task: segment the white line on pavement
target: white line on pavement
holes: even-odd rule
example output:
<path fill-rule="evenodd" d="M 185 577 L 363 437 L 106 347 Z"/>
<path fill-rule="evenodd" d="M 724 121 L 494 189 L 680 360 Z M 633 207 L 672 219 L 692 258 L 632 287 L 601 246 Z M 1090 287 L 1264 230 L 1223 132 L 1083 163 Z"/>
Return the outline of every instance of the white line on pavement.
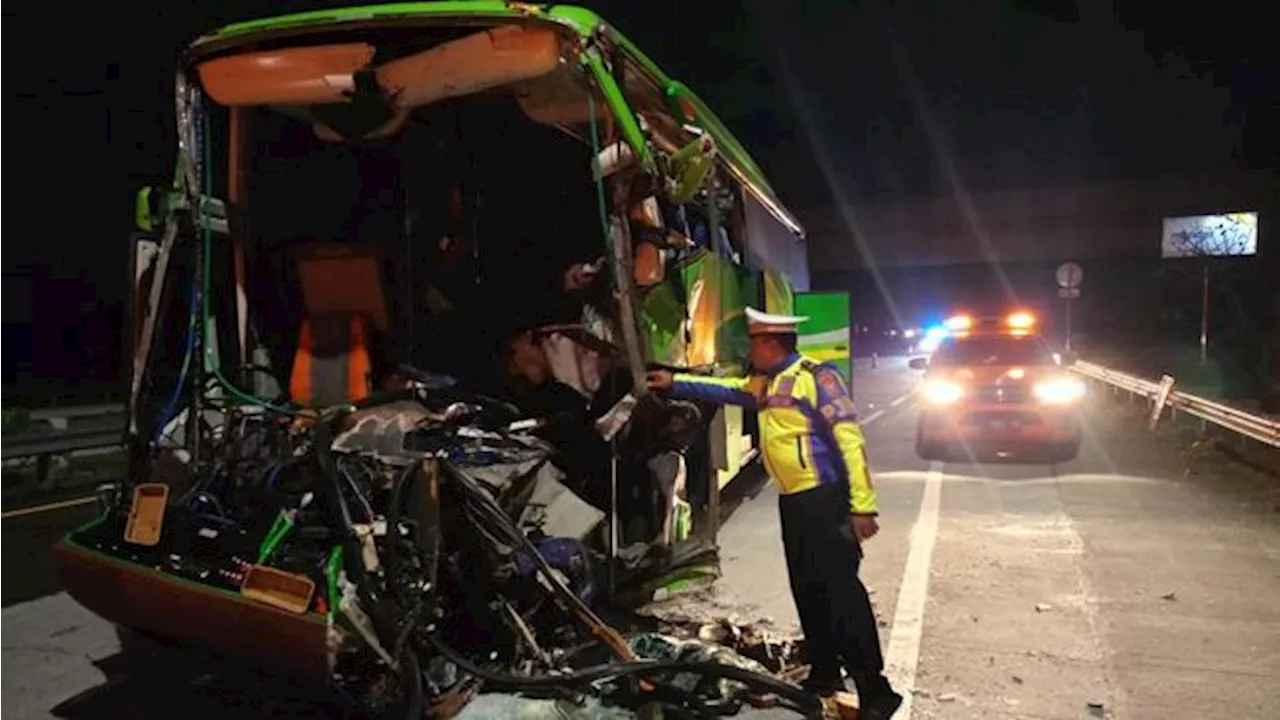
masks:
<path fill-rule="evenodd" d="M 861 426 L 866 426 L 880 419 L 886 415 L 888 411 L 887 409 L 875 411 L 859 421 Z M 910 400 L 915 394 L 913 391 L 891 401 L 888 406 L 889 409 L 895 408 Z"/>
<path fill-rule="evenodd" d="M 865 418 L 861 420 L 859 424 L 864 427 L 868 426 L 883 417 L 887 412 L 883 410 L 878 410 L 869 415 Z"/>
<path fill-rule="evenodd" d="M 943 480 L 943 463 L 934 460 L 927 471 L 919 514 L 911 533 L 909 550 L 897 601 L 886 656 L 886 673 L 905 699 L 897 716 L 898 720 L 910 720 L 914 688 L 918 667 L 932 554 L 937 539 L 941 492 Z"/>
<path fill-rule="evenodd" d="M 911 399 L 915 395 L 914 391 L 901 396 L 890 403 L 890 407 L 897 407 Z"/>
<path fill-rule="evenodd" d="M 81 498 L 46 504 L 4 512 L 0 517 L 0 519 L 6 519 L 68 508 L 91 503 L 96 501 L 97 497 L 85 497 Z"/>

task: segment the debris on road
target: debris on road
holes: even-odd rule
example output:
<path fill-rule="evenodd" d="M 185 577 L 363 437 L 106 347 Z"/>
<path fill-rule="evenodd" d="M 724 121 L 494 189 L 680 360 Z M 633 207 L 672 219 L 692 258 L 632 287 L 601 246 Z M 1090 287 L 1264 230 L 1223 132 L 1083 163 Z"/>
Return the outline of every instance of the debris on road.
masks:
<path fill-rule="evenodd" d="M 752 608 L 726 595 L 717 585 L 643 607 L 636 610 L 638 616 L 659 621 L 659 631 L 680 638 L 715 643 L 763 666 L 771 673 L 789 673 L 798 666 L 804 640 L 796 633 L 783 632 L 776 627 L 772 618 L 765 615 L 750 616 Z"/>
<path fill-rule="evenodd" d="M 859 714 L 859 710 L 856 696 L 847 692 L 838 692 L 833 696 L 830 709 L 834 711 L 832 714 L 841 720 L 858 720 Z"/>

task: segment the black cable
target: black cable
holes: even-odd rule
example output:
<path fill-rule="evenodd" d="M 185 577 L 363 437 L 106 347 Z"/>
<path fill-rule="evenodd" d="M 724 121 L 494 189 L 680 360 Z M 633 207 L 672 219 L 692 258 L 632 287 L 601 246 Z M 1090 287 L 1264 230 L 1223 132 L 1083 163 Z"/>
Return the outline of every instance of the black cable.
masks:
<path fill-rule="evenodd" d="M 352 493 L 359 502 L 367 516 L 367 520 L 371 523 L 375 521 L 377 516 L 370 501 L 360 488 L 356 480 L 348 470 L 346 464 L 342 462 L 335 462 L 335 468 Z"/>
<path fill-rule="evenodd" d="M 512 541 L 527 551 L 557 595 L 579 611 L 582 616 L 594 618 L 594 614 L 586 604 L 564 584 L 554 570 L 524 533 L 514 523 L 494 498 L 446 461 L 441 461 L 440 465 L 466 492 L 490 518 Z"/>
<path fill-rule="evenodd" d="M 325 485 L 331 510 L 336 511 L 341 528 L 345 547 L 344 555 L 346 568 L 354 579 L 355 585 L 376 628 L 380 641 L 393 634 L 394 623 L 388 621 L 381 598 L 373 581 L 363 563 L 363 545 L 356 531 L 350 508 L 344 496 L 344 483 L 331 448 L 333 433 L 331 425 L 327 423 L 316 423 L 313 436 L 313 456 L 317 471 L 326 481 Z"/>
<path fill-rule="evenodd" d="M 562 582 L 545 559 L 523 532 L 519 530 L 491 496 L 463 474 L 457 471 L 447 462 L 440 463 L 476 503 L 492 520 L 529 553 L 557 594 L 575 607 L 581 610 L 586 617 L 594 617 L 594 613 L 570 590 Z M 668 669 L 696 670 L 713 665 L 718 670 L 709 674 L 717 674 L 747 683 L 765 686 L 778 695 L 795 699 L 797 704 L 803 706 L 805 702 L 815 703 L 816 699 L 797 687 L 768 676 L 716 663 L 685 663 L 675 662 Z M 635 674 L 653 666 L 661 669 L 669 664 L 634 663 L 619 663 L 601 667 L 605 678 L 610 675 L 608 669 L 635 667 L 635 671 L 627 671 L 619 674 Z M 556 680 L 567 676 L 552 676 L 550 685 Z M 738 672 L 719 672 L 720 668 L 730 669 Z M 433 636 L 431 641 L 439 645 L 444 645 Z M 816 712 L 821 712 L 821 706 L 818 702 Z M 462 662 L 450 657 L 461 666 Z M 518 680 L 520 676 L 507 676 Z"/>
<path fill-rule="evenodd" d="M 402 541 L 399 531 L 399 527 L 402 511 L 403 495 L 405 487 L 418 469 L 417 463 L 411 463 L 397 475 L 392 486 L 387 513 L 387 530 L 390 541 L 387 559 L 387 563 L 391 578 L 399 579 L 403 577 L 402 571 L 403 567 L 400 555 L 400 545 Z"/>
<path fill-rule="evenodd" d="M 791 702 L 807 717 L 820 718 L 822 714 L 821 700 L 799 687 L 772 677 L 734 666 L 708 661 L 636 661 L 604 664 L 562 674 L 531 677 L 498 672 L 479 667 L 432 633 L 427 639 L 441 654 L 466 672 L 499 686 L 533 690 L 556 686 L 587 684 L 603 680 L 616 679 L 630 676 L 672 673 L 693 673 L 718 676 L 763 689 Z"/>

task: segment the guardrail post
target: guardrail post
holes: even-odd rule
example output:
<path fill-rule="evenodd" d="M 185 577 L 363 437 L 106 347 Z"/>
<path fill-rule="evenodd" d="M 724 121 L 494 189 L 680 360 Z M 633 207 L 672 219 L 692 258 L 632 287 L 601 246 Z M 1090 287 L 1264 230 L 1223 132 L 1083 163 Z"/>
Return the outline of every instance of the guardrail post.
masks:
<path fill-rule="evenodd" d="M 52 456 L 48 454 L 40 454 L 36 460 L 36 478 L 37 487 L 43 487 L 47 479 L 50 472 L 50 468 L 52 461 Z"/>
<path fill-rule="evenodd" d="M 1157 382 L 1082 361 L 1077 361 L 1073 368 L 1076 373 L 1110 386 L 1113 396 L 1122 391 L 1128 393 L 1130 406 L 1137 401 L 1136 395 L 1148 403 L 1151 410 L 1148 422 L 1154 428 L 1161 410 L 1167 406 L 1171 418 L 1175 420 L 1181 415 L 1188 415 L 1199 420 L 1199 437 L 1204 438 L 1215 437 L 1214 429 L 1218 428 L 1238 435 L 1242 444 L 1247 445 L 1250 438 L 1275 449 L 1280 449 L 1280 421 L 1274 417 L 1249 412 L 1222 402 L 1174 390 L 1173 378 L 1167 375 Z"/>

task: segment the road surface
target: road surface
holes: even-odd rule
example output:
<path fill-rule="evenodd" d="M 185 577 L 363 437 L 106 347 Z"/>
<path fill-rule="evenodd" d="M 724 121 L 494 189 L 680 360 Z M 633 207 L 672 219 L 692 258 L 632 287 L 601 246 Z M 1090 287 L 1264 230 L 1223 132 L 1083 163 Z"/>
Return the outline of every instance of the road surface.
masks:
<path fill-rule="evenodd" d="M 1165 720 L 1280 719 L 1280 481 L 1182 447 L 1165 435 L 1147 435 L 1135 410 L 1100 400 L 1088 412 L 1088 436 L 1080 459 L 1059 466 L 926 463 L 913 455 L 916 412 L 911 392 L 919 378 L 900 359 L 857 369 L 854 383 L 881 498 L 883 532 L 868 544 L 863 576 L 873 590 L 892 678 L 911 698 L 897 718 L 1051 719 L 1109 718 Z M 46 572 L 48 541 L 92 512 L 89 506 L 76 506 L 4 519 L 3 710 L 6 718 L 238 718 L 315 716 L 325 707 L 300 688 L 265 685 L 242 679 L 175 687 L 119 675 L 117 640 L 109 628 L 57 591 L 56 579 Z M 783 626 L 795 624 L 778 533 L 775 491 L 770 486 L 740 505 L 723 529 L 724 592 L 748 602 Z"/>
<path fill-rule="evenodd" d="M 914 456 L 916 410 L 911 400 L 882 415 L 864 413 L 871 462 L 881 498 L 883 532 L 867 545 L 863 577 L 873 591 L 891 677 L 912 699 L 895 718 L 1070 719 L 1095 717 L 1161 720 L 1213 718 L 1280 719 L 1280 481 L 1196 452 L 1189 455 L 1168 438 L 1146 434 L 1138 411 L 1097 399 L 1089 411 L 1085 446 L 1079 459 L 1059 466 L 928 463 Z M 777 529 L 775 491 L 770 487 L 737 511 L 724 528 L 725 591 L 752 600 L 781 624 L 795 623 Z M 916 377 L 899 362 L 858 372 L 859 401 L 883 405 L 908 392 Z"/>

